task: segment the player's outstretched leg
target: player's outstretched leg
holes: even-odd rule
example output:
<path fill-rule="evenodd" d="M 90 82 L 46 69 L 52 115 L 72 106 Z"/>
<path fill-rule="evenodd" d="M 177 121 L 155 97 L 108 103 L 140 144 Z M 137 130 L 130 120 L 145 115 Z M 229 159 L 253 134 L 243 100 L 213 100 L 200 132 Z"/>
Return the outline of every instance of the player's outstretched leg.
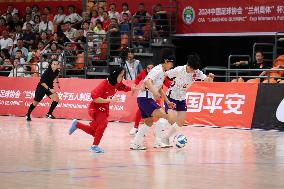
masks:
<path fill-rule="evenodd" d="M 68 132 L 69 134 L 70 135 L 74 133 L 77 129 L 81 129 L 82 130 L 88 134 L 93 135 L 91 136 L 95 136 L 95 132 L 97 127 L 97 125 L 95 121 L 90 122 L 90 125 L 87 125 L 80 122 L 77 121 L 79 120 L 74 119 L 72 122 Z"/>
<path fill-rule="evenodd" d="M 77 128 L 77 123 L 78 123 L 77 119 L 74 119 L 72 122 L 68 132 L 70 136 L 72 133 L 73 135 L 73 131 L 74 133 Z"/>

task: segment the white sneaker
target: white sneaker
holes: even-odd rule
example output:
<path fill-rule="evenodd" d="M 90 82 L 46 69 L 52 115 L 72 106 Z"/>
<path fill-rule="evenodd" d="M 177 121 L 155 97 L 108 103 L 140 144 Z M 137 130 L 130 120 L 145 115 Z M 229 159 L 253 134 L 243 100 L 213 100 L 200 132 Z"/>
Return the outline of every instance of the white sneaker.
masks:
<path fill-rule="evenodd" d="M 131 135 L 135 135 L 138 131 L 138 128 L 134 128 L 134 127 L 130 130 L 129 134 Z"/>
<path fill-rule="evenodd" d="M 146 150 L 147 148 L 141 145 L 137 144 L 131 144 L 130 149 L 133 150 Z"/>
<path fill-rule="evenodd" d="M 163 143 L 161 139 L 156 139 L 154 144 L 154 148 L 167 148 L 171 147 L 171 146 L 165 143 Z"/>
<path fill-rule="evenodd" d="M 170 138 L 162 138 L 161 141 L 162 143 L 167 145 L 168 147 L 172 147 L 174 146 L 170 144 L 169 139 Z"/>

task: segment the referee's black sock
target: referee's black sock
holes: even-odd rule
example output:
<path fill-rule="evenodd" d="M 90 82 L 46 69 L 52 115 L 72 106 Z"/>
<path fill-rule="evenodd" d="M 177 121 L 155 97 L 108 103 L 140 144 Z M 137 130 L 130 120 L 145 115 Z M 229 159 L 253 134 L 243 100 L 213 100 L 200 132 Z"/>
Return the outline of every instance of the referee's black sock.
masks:
<path fill-rule="evenodd" d="M 27 115 L 31 116 L 30 115 L 32 111 L 33 111 L 36 106 L 33 105 L 33 102 L 29 107 Z"/>
<path fill-rule="evenodd" d="M 58 103 L 59 102 L 53 101 L 51 104 L 48 114 L 52 114 L 52 113 L 56 107 Z"/>

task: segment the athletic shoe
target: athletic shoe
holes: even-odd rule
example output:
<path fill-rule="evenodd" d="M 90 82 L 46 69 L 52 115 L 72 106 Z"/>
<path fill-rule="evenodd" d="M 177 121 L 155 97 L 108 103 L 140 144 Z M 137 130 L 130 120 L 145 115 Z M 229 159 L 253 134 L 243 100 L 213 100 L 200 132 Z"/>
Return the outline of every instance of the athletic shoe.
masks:
<path fill-rule="evenodd" d="M 79 122 L 75 119 L 74 119 L 71 124 L 71 127 L 69 129 L 69 135 L 71 135 L 77 128 L 77 122 Z"/>
<path fill-rule="evenodd" d="M 26 115 L 26 121 L 31 121 L 31 119 L 30 115 Z"/>
<path fill-rule="evenodd" d="M 130 131 L 129 133 L 130 135 L 134 135 L 138 132 L 138 128 L 133 127 Z"/>
<path fill-rule="evenodd" d="M 104 153 L 104 150 L 98 146 L 92 145 L 94 146 L 90 146 L 92 147 L 88 150 L 95 153 Z"/>
<path fill-rule="evenodd" d="M 163 143 L 161 139 L 156 139 L 154 144 L 154 148 L 166 148 L 173 147 L 165 143 Z"/>
<path fill-rule="evenodd" d="M 174 146 L 170 144 L 169 139 L 170 138 L 162 138 L 161 141 L 162 143 L 167 145 L 168 147 L 172 147 Z"/>
<path fill-rule="evenodd" d="M 131 144 L 131 145 L 130 149 L 133 150 L 146 150 L 147 148 L 141 145 L 137 144 Z"/>
<path fill-rule="evenodd" d="M 46 114 L 46 118 L 53 119 L 57 119 L 51 114 Z"/>

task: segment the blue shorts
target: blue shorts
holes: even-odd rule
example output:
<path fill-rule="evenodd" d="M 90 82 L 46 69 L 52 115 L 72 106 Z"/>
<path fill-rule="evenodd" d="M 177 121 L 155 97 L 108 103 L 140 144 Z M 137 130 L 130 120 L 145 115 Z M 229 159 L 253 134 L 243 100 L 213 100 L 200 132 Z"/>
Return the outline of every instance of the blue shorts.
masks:
<path fill-rule="evenodd" d="M 178 111 L 184 111 L 186 112 L 187 110 L 186 101 L 184 100 L 181 101 L 173 99 L 169 97 L 168 96 L 169 101 L 174 103 L 176 106 L 173 110 Z M 168 111 L 168 109 L 170 109 L 167 104 L 168 103 L 164 102 L 166 114 Z"/>
<path fill-rule="evenodd" d="M 141 115 L 143 119 L 152 117 L 152 114 L 154 110 L 162 108 L 156 103 L 156 101 L 150 98 L 142 97 L 138 97 L 137 100 L 138 106 L 141 113 Z"/>

